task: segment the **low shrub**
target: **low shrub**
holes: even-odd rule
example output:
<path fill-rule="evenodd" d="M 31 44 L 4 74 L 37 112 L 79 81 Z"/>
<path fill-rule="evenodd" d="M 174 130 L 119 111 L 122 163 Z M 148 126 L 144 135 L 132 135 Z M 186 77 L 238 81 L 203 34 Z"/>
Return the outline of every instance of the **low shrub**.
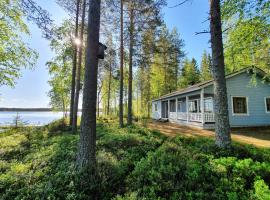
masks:
<path fill-rule="evenodd" d="M 270 168 L 270 149 L 260 149 L 250 146 L 234 144 L 232 149 L 222 151 L 215 146 L 212 140 L 203 138 L 186 138 L 180 137 L 168 138 L 157 132 L 133 125 L 120 129 L 115 121 L 102 119 L 97 126 L 97 171 L 87 171 L 77 174 L 74 169 L 79 135 L 69 134 L 62 122 L 55 122 L 45 127 L 25 128 L 17 130 L 5 130 L 0 136 L 0 183 L 1 199 L 77 199 L 105 199 L 125 200 L 146 199 L 240 199 L 269 200 Z"/>
<path fill-rule="evenodd" d="M 56 120 L 46 126 L 47 130 L 48 128 L 49 133 L 53 134 L 60 133 L 60 135 L 63 131 L 67 131 L 68 129 L 68 123 L 67 119 L 63 118 L 62 119 Z"/>
<path fill-rule="evenodd" d="M 154 152 L 150 153 L 138 163 L 128 179 L 129 193 L 136 192 L 139 199 L 263 199 L 267 200 L 269 192 L 268 186 L 270 183 L 270 162 L 262 162 L 254 161 L 250 158 L 242 159 L 235 157 L 221 157 L 225 154 L 231 154 L 232 150 L 222 151 L 219 156 L 214 149 L 217 150 L 210 142 L 210 140 L 205 139 L 175 138 L 166 142 Z M 203 142 L 207 153 L 199 151 Z M 237 151 L 237 146 L 234 146 L 233 152 Z M 261 185 L 262 186 L 258 186 L 258 180 Z M 257 198 L 258 195 L 264 198 Z M 208 150 L 213 148 L 213 152 Z"/>

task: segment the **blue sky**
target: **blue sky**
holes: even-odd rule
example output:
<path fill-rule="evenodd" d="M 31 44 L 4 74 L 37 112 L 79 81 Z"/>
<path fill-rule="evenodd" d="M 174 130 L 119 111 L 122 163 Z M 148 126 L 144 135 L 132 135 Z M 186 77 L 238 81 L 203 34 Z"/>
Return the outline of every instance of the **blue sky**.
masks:
<path fill-rule="evenodd" d="M 29 24 L 29 27 L 32 34 L 30 38 L 26 39 L 30 47 L 36 50 L 39 54 L 39 58 L 35 68 L 33 71 L 27 70 L 22 71 L 23 76 L 18 80 L 15 88 L 1 87 L 0 90 L 1 97 L 0 98 L 0 107 L 49 107 L 49 100 L 47 93 L 50 88 L 47 82 L 49 80 L 49 76 L 45 64 L 53 55 L 49 47 L 49 42 L 42 38 L 39 29 L 33 24 Z M 174 8 L 167 8 L 183 1 L 181 0 L 168 0 L 168 7 L 164 8 L 163 12 L 164 14 L 164 20 L 169 28 L 177 27 L 181 37 L 185 42 L 185 50 L 189 58 L 194 57 L 199 63 L 200 61 L 203 50 L 210 51 L 209 36 L 208 34 L 195 35 L 195 32 L 199 32 L 208 29 L 208 22 L 202 22 L 207 19 L 209 7 L 208 0 L 192 0 L 184 5 Z M 66 13 L 52 0 L 37 1 L 41 6 L 49 11 L 56 24 L 59 24 L 66 17 Z"/>

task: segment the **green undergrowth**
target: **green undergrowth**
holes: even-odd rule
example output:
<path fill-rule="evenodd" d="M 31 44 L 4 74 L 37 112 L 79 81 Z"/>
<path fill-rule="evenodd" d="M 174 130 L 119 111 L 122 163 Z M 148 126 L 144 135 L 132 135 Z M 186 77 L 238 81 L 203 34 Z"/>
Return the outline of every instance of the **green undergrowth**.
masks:
<path fill-rule="evenodd" d="M 68 131 L 64 121 L 57 121 L 45 127 L 8 129 L 0 133 L 0 199 L 122 199 L 224 199 L 247 199 L 270 200 L 270 150 L 257 148 L 239 144 L 234 144 L 232 150 L 221 150 L 216 148 L 211 139 L 201 138 L 188 138 L 184 137 L 168 138 L 159 133 L 137 126 L 126 127 L 121 130 L 113 120 L 104 119 L 99 121 L 97 129 L 97 174 L 75 174 L 74 165 L 76 158 L 76 151 L 79 137 Z"/>

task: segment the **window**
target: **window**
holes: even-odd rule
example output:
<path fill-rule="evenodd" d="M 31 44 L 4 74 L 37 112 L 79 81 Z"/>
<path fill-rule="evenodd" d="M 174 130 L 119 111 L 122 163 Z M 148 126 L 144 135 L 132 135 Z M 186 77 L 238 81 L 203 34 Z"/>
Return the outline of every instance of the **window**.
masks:
<path fill-rule="evenodd" d="M 170 112 L 176 112 L 176 100 L 170 100 Z"/>
<path fill-rule="evenodd" d="M 177 107 L 177 111 L 180 112 L 182 111 L 182 101 L 177 100 L 179 101 L 178 102 L 177 105 L 178 103 Z"/>
<path fill-rule="evenodd" d="M 265 100 L 265 104 L 267 114 L 268 113 L 270 113 L 270 97 L 266 97 Z"/>
<path fill-rule="evenodd" d="M 240 114 L 240 115 L 244 114 L 244 115 L 246 114 L 247 116 L 248 112 L 248 106 L 247 97 L 232 97 L 233 109 L 233 114 L 237 114 L 236 115 Z"/>
<path fill-rule="evenodd" d="M 189 112 L 196 113 L 200 112 L 200 100 L 191 100 L 189 103 Z"/>
<path fill-rule="evenodd" d="M 204 111 L 210 113 L 214 112 L 213 111 L 213 99 L 211 98 L 208 98 L 204 99 Z"/>
<path fill-rule="evenodd" d="M 158 107 L 156 102 L 154 105 L 155 112 L 156 111 L 158 111 Z"/>

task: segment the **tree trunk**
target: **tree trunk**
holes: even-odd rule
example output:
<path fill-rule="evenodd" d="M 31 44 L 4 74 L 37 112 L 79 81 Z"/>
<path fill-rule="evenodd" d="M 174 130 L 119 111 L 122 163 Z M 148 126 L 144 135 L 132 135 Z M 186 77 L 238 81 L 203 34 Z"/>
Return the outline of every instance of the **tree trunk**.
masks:
<path fill-rule="evenodd" d="M 81 71 L 83 51 L 84 31 L 85 20 L 86 4 L 86 0 L 83 0 L 82 15 L 81 29 L 80 36 L 81 45 L 79 47 L 79 56 L 77 69 L 76 78 L 76 87 L 74 100 L 73 113 L 72 131 L 75 132 L 77 131 L 77 126 L 78 110 L 79 100 L 81 85 Z"/>
<path fill-rule="evenodd" d="M 99 94 L 98 96 L 97 100 L 98 98 L 97 105 L 97 113 L 98 119 L 100 117 L 100 113 L 99 100 Z"/>
<path fill-rule="evenodd" d="M 211 40 L 212 52 L 213 66 L 212 71 L 213 69 L 214 89 L 214 103 L 215 119 L 216 145 L 221 148 L 226 148 L 230 147 L 231 143 L 230 127 L 228 110 L 227 93 L 225 74 L 224 59 L 223 47 L 222 36 L 221 17 L 220 8 L 220 0 L 210 0 L 210 22 Z"/>
<path fill-rule="evenodd" d="M 129 50 L 129 72 L 128 89 L 128 116 L 127 123 L 128 125 L 132 125 L 132 89 L 133 69 L 132 71 L 133 65 L 133 54 L 134 36 L 134 11 L 131 7 L 130 14 L 130 22 L 129 35 L 130 39 Z"/>
<path fill-rule="evenodd" d="M 63 118 L 65 118 L 65 101 L 62 95 L 61 99 L 62 97 L 62 106 Z"/>
<path fill-rule="evenodd" d="M 123 0 L 121 0 L 121 24 L 120 43 L 121 43 L 120 46 L 120 86 L 119 103 L 119 126 L 122 128 L 124 126 L 123 117 L 123 78 L 124 80 L 123 71 L 124 52 L 123 37 Z"/>
<path fill-rule="evenodd" d="M 74 47 L 73 63 L 72 74 L 71 92 L 70 101 L 70 119 L 69 123 L 71 127 L 72 126 L 73 120 L 73 108 L 74 104 L 75 86 L 76 73 L 77 63 L 77 45 L 73 43 Z M 76 17 L 75 32 L 75 36 L 77 39 L 78 35 L 78 30 L 79 16 L 80 4 L 80 0 L 77 0 Z"/>
<path fill-rule="evenodd" d="M 91 0 L 89 4 L 88 30 L 87 41 L 85 67 L 84 85 L 83 94 L 82 116 L 81 125 L 81 129 L 77 161 L 77 169 L 80 169 L 94 167 L 96 162 L 96 122 L 97 84 L 98 56 L 99 41 L 100 21 L 100 12 L 101 0 Z"/>
<path fill-rule="evenodd" d="M 107 116 L 111 115 L 110 114 L 110 104 L 111 90 L 111 86 L 112 72 L 112 65 L 111 67 L 112 64 L 110 59 L 109 68 L 109 74 L 110 72 L 109 77 L 109 83 L 107 84 L 109 84 L 108 88 L 108 92 L 107 107 Z"/>

